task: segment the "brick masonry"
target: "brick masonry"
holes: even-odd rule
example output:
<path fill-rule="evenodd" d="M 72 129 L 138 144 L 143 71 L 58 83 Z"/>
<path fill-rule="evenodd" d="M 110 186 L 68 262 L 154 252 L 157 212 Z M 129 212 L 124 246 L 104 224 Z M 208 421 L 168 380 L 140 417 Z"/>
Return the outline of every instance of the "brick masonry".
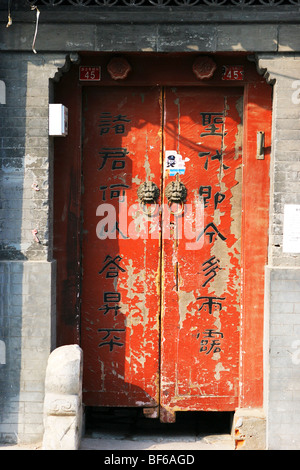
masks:
<path fill-rule="evenodd" d="M 276 60 L 259 55 L 258 62 L 261 72 L 267 69 L 266 76 L 268 81 L 274 83 L 273 110 L 272 153 L 272 163 L 270 175 L 271 179 L 270 231 L 269 264 L 276 266 L 300 266 L 300 259 L 299 254 L 283 253 L 282 247 L 283 239 L 283 217 L 285 204 L 300 204 L 300 187 L 299 183 L 300 171 L 300 155 L 299 150 L 300 126 L 300 102 L 299 98 L 300 90 L 300 55 L 276 55 Z"/>
<path fill-rule="evenodd" d="M 0 339 L 5 346 L 5 357 L 0 364 L 0 440 L 6 442 L 34 442 L 41 439 L 43 431 L 43 408 L 45 368 L 48 357 L 55 344 L 55 262 L 51 260 L 51 182 L 52 170 L 49 156 L 51 152 L 48 136 L 48 107 L 50 94 L 49 81 L 65 63 L 65 57 L 49 55 L 46 62 L 42 56 L 35 57 L 32 53 L 16 53 L 12 55 L 1 53 L 0 64 L 0 75 L 6 85 L 6 104 L 0 106 L 0 241 Z"/>
<path fill-rule="evenodd" d="M 247 25 L 247 32 L 238 25 L 180 25 L 157 26 L 123 23 L 118 30 L 118 38 L 122 29 L 124 42 L 115 37 L 116 29 L 113 23 L 95 24 L 70 25 L 67 31 L 64 24 L 42 24 L 36 48 L 41 52 L 36 55 L 31 52 L 32 20 L 22 25 L 22 35 L 18 29 L 0 30 L 0 79 L 6 84 L 6 104 L 0 104 L 0 160 L 1 170 L 0 193 L 0 289 L 0 341 L 5 342 L 5 363 L 0 360 L 0 440 L 11 442 L 33 442 L 41 438 L 43 429 L 42 416 L 43 389 L 46 361 L 51 350 L 55 345 L 53 334 L 55 322 L 55 264 L 52 259 L 52 142 L 48 135 L 48 105 L 51 100 L 51 81 L 66 64 L 67 53 L 83 50 L 112 50 L 181 52 L 195 50 L 204 52 L 227 51 L 262 51 L 256 58 L 259 70 L 274 85 L 273 118 L 269 258 L 266 270 L 265 407 L 267 412 L 268 446 L 275 449 L 299 448 L 300 393 L 299 389 L 300 293 L 300 255 L 282 252 L 284 204 L 300 204 L 300 189 L 299 185 L 300 165 L 299 141 L 300 133 L 300 107 L 297 91 L 300 87 L 300 58 L 299 37 L 299 25 Z M 38 242 L 34 237 L 33 230 L 37 230 Z"/>
<path fill-rule="evenodd" d="M 54 77 L 60 65 L 65 63 L 65 58 L 61 59 L 59 55 L 49 58 L 46 64 L 44 57 L 17 53 L 12 57 L 8 54 L 1 54 L 0 73 L 6 82 L 6 93 L 7 105 L 1 105 L 0 155 L 1 175 L 1 232 L 0 259 L 47 259 L 51 245 L 51 207 L 48 203 L 51 199 L 51 184 L 52 170 L 49 155 L 48 120 L 49 86 L 49 79 Z M 35 239 L 33 231 L 37 231 Z"/>
<path fill-rule="evenodd" d="M 269 320 L 266 333 L 269 338 L 269 351 L 267 368 L 268 378 L 268 394 L 267 398 L 268 414 L 268 448 L 274 450 L 279 449 L 292 450 L 299 449 L 300 445 L 300 326 L 300 270 L 293 268 L 270 268 L 267 273 L 270 288 L 269 307 Z"/>
<path fill-rule="evenodd" d="M 274 84 L 273 105 L 273 122 L 271 180 L 270 222 L 269 241 L 269 261 L 266 271 L 266 314 L 265 363 L 265 405 L 267 412 L 267 444 L 269 449 L 298 449 L 300 444 L 299 424 L 300 420 L 300 331 L 299 325 L 300 319 L 300 254 L 283 252 L 283 225 L 285 204 L 300 204 L 300 187 L 299 183 L 300 167 L 299 139 L 300 135 L 300 102 L 299 98 L 300 84 L 300 55 L 290 54 L 275 57 L 258 56 L 258 64 L 261 72 L 265 74 L 267 80 Z"/>
<path fill-rule="evenodd" d="M 0 261 L 0 304 L 1 308 L 0 325 L 0 336 L 6 347 L 5 364 L 0 364 L 0 441 L 9 442 L 21 442 L 28 443 L 40 440 L 43 430 L 42 416 L 43 410 L 45 369 L 50 352 L 55 345 L 55 262 L 39 261 L 21 261 Z"/>

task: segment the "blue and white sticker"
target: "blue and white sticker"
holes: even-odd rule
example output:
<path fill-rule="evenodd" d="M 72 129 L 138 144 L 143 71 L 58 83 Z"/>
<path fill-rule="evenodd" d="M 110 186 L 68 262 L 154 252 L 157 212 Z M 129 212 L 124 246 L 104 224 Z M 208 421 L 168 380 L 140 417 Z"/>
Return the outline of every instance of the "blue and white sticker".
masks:
<path fill-rule="evenodd" d="M 165 167 L 166 171 L 169 171 L 170 176 L 173 176 L 177 174 L 184 174 L 185 172 L 185 165 L 189 160 L 189 158 L 184 158 L 174 150 L 170 150 L 165 152 Z"/>

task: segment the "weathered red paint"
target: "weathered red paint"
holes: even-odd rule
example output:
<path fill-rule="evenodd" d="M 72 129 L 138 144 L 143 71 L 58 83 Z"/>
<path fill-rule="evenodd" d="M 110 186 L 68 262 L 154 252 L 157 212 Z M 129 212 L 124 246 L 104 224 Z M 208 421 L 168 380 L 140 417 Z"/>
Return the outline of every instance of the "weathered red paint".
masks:
<path fill-rule="evenodd" d="M 179 241 L 163 239 L 164 292 L 162 318 L 161 397 L 161 406 L 166 410 L 234 410 L 238 402 L 240 305 L 240 270 L 242 139 L 242 90 L 177 88 L 166 91 L 164 142 L 165 149 L 174 147 L 187 161 L 185 174 L 179 177 L 188 189 L 187 203 L 194 207 L 199 199 L 199 189 L 204 200 L 204 225 L 197 233 L 199 243 L 203 242 L 203 246 L 187 248 L 190 240 L 184 236 Z M 166 174 L 165 185 L 174 177 Z M 190 216 L 187 210 L 182 219 Z"/>
<path fill-rule="evenodd" d="M 272 88 L 264 82 L 250 83 L 245 89 L 245 96 L 244 113 L 245 118 L 244 131 L 243 176 L 243 194 L 242 207 L 243 211 L 242 242 L 243 287 L 242 292 L 242 305 L 243 311 L 241 329 L 241 356 L 240 379 L 241 386 L 239 407 L 263 407 L 263 370 L 264 330 L 264 273 L 268 260 L 269 193 L 270 181 L 271 119 Z M 263 131 L 265 135 L 265 150 L 264 160 L 256 160 L 256 137 L 257 131 Z"/>
<path fill-rule="evenodd" d="M 238 398 L 240 265 L 241 183 L 241 92 L 185 88 L 164 89 L 164 122 L 161 129 L 160 89 L 86 89 L 83 103 L 85 128 L 83 151 L 83 220 L 82 346 L 85 352 L 85 399 L 88 404 L 158 405 L 160 288 L 162 282 L 163 302 L 161 325 L 160 405 L 166 409 L 234 409 Z M 162 267 L 160 271 L 160 238 L 152 240 L 149 228 L 152 219 L 143 221 L 148 228 L 144 235 L 133 236 L 129 228 L 141 214 L 137 201 L 137 189 L 143 181 L 151 181 L 164 187 L 176 178 L 162 163 L 162 144 L 164 140 L 164 151 L 175 150 L 186 160 L 186 169 L 179 179 L 185 184 L 188 194 L 184 211 L 180 217 L 171 216 L 158 233 L 162 238 Z M 192 216 L 201 195 L 205 203 L 204 224 L 193 240 L 176 234 L 176 224 L 181 224 L 182 233 L 188 219 Z M 120 215 L 119 200 L 114 196 L 120 194 L 127 197 L 128 206 L 136 205 L 132 214 L 128 214 L 129 227 L 123 227 L 120 218 L 115 222 L 103 217 L 112 205 Z M 166 205 L 161 207 L 163 220 L 169 217 L 169 209 Z M 170 236 L 165 235 L 173 223 Z"/>
<path fill-rule="evenodd" d="M 141 88 L 96 89 L 88 88 L 83 99 L 85 130 L 83 145 L 83 249 L 82 316 L 81 343 L 84 351 L 84 379 L 85 403 L 91 405 L 158 406 L 159 366 L 158 356 L 160 295 L 159 286 L 160 256 L 160 240 L 151 238 L 142 232 L 143 224 L 135 231 L 142 214 L 137 199 L 137 189 L 143 181 L 154 181 L 160 188 L 161 174 L 161 123 L 160 88 Z M 128 218 L 129 225 L 122 222 L 120 211 Z M 116 209 L 117 219 L 113 220 L 112 207 Z M 122 199 L 126 201 L 119 203 L 119 192 Z"/>
<path fill-rule="evenodd" d="M 82 65 L 101 66 L 101 82 L 84 87 L 83 113 L 85 126 L 82 169 L 80 154 L 81 88 L 78 84 L 78 68 L 73 68 L 63 79 L 55 100 L 69 107 L 69 136 L 63 139 L 56 139 L 55 172 L 54 255 L 58 262 L 58 345 L 79 341 L 78 300 L 82 301 L 81 344 L 84 350 L 85 403 L 112 406 L 147 406 L 152 410 L 161 405 L 161 419 L 171 421 L 178 409 L 232 410 L 238 407 L 262 407 L 263 393 L 263 339 L 264 267 L 267 262 L 271 109 L 271 88 L 256 74 L 254 65 L 241 58 L 237 60 L 228 56 L 213 57 L 217 65 L 213 79 L 203 83 L 191 71 L 196 55 L 170 56 L 168 60 L 160 55 L 141 60 L 137 54 L 128 58 L 132 69 L 123 85 L 111 79 L 106 67 L 111 58 L 109 54 L 99 56 L 83 57 Z M 96 216 L 95 210 L 102 202 L 103 191 L 98 187 L 111 184 L 110 175 L 103 172 L 101 182 L 97 181 L 102 160 L 99 153 L 104 137 L 95 116 L 99 116 L 102 104 L 114 116 L 115 104 L 126 115 L 123 101 L 127 96 L 134 105 L 130 109 L 133 125 L 128 135 L 118 136 L 104 144 L 116 148 L 128 146 L 131 169 L 122 175 L 130 205 L 136 203 L 138 184 L 146 179 L 145 158 L 145 130 L 155 151 L 148 146 L 148 170 L 162 191 L 158 203 L 166 204 L 165 189 L 171 179 L 163 167 L 165 150 L 175 150 L 189 158 L 184 175 L 179 176 L 188 189 L 187 204 L 198 194 L 200 186 L 212 186 L 212 193 L 205 210 L 208 223 L 213 220 L 214 196 L 226 188 L 224 201 L 219 198 L 217 219 L 227 237 L 214 252 L 207 242 L 201 251 L 190 253 L 184 250 L 185 240 L 174 243 L 171 225 L 171 239 L 162 238 L 162 245 L 157 239 L 129 241 L 129 254 L 125 240 L 95 240 L 96 225 L 104 216 Z M 203 169 L 207 156 L 198 157 L 198 153 L 217 149 L 218 140 L 207 140 L 207 150 L 198 138 L 203 129 L 197 113 L 210 111 L 219 112 L 221 104 L 226 113 L 223 157 L 230 162 L 232 170 L 216 171 L 220 160 L 208 158 L 208 170 Z M 103 305 L 103 289 L 111 289 L 110 278 L 99 284 L 101 265 L 107 254 L 122 257 L 127 269 L 118 280 L 122 295 L 122 310 L 114 311 L 97 310 Z M 106 354 L 101 366 L 98 352 L 111 346 L 99 346 L 101 335 L 89 328 L 99 325 L 100 313 L 104 322 L 99 328 L 123 328 L 126 320 L 124 353 L 114 356 Z M 221 349 L 213 358 L 200 349 L 204 331 L 221 325 L 223 335 Z M 218 270 L 216 276 L 204 287 L 205 278 L 202 264 L 212 256 L 222 261 L 224 256 L 229 261 L 224 270 Z M 222 81 L 222 65 L 243 65 L 244 81 Z M 210 314 L 198 298 L 218 293 L 223 298 L 223 287 L 227 301 Z M 256 131 L 265 131 L 265 160 L 256 160 Z M 230 232 L 232 225 L 241 223 L 241 252 L 237 246 L 238 232 Z M 79 250 L 80 232 L 80 209 L 83 214 L 83 232 L 82 257 Z M 227 279 L 214 291 L 213 286 L 226 271 Z M 238 177 L 241 155 L 238 148 L 242 139 L 242 178 Z M 82 291 L 78 283 L 81 260 L 83 269 Z M 83 175 L 83 198 L 80 206 L 81 171 Z M 145 312 L 150 309 L 153 316 L 145 323 Z M 144 92 L 144 107 L 136 104 Z M 159 399 L 159 373 L 161 378 L 161 395 Z M 243 115 L 243 133 L 236 127 L 241 125 Z M 107 242 L 111 243 L 111 254 L 107 250 Z M 91 266 L 98 267 L 93 273 L 89 272 Z M 189 175 L 190 164 L 195 170 Z M 154 87 L 159 83 L 167 88 Z M 104 365 L 108 374 L 102 374 Z M 123 348 L 116 346 L 114 353 Z M 239 202 L 238 189 L 242 189 Z M 241 107 L 241 95 L 245 103 Z M 119 181 L 115 172 L 114 181 Z"/>

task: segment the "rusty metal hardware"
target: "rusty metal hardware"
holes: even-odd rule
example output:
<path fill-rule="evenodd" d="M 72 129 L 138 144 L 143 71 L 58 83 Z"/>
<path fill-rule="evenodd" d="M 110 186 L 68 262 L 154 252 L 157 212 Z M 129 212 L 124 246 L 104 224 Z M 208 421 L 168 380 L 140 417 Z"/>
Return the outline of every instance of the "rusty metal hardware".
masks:
<path fill-rule="evenodd" d="M 168 201 L 168 205 L 170 212 L 174 215 L 180 215 L 183 211 L 184 207 L 184 203 L 186 199 L 187 194 L 187 190 L 184 184 L 178 179 L 178 174 L 176 180 L 171 182 L 166 186 L 165 193 L 166 197 Z M 176 212 L 172 211 L 171 207 L 174 203 L 180 206 Z"/>
<path fill-rule="evenodd" d="M 166 186 L 165 193 L 168 202 L 174 202 L 181 203 L 185 202 L 185 201 L 187 194 L 187 190 L 184 184 L 177 180 L 171 182 Z"/>
<path fill-rule="evenodd" d="M 265 159 L 264 158 L 264 147 L 265 133 L 262 131 L 257 131 L 257 150 L 256 159 L 261 160 Z"/>
<path fill-rule="evenodd" d="M 140 185 L 137 191 L 137 193 L 141 209 L 146 215 L 151 216 L 156 212 L 157 201 L 159 197 L 160 193 L 158 186 L 154 183 L 150 181 L 151 182 L 145 182 Z M 146 206 L 150 204 L 150 207 Z M 153 205 L 154 203 L 154 207 L 152 207 Z"/>
<path fill-rule="evenodd" d="M 143 182 L 139 187 L 137 191 L 138 198 L 141 203 L 143 204 L 147 204 L 156 203 L 160 193 L 160 191 L 158 187 L 155 183 L 151 182 Z"/>

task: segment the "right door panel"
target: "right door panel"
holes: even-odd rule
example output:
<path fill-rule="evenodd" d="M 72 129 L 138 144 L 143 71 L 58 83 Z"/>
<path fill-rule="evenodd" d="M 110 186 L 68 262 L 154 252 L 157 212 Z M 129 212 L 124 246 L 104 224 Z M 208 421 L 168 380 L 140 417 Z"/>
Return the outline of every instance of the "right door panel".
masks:
<path fill-rule="evenodd" d="M 164 162 L 163 175 L 165 204 L 170 182 L 183 183 L 187 191 L 185 203 L 170 203 L 163 214 L 165 220 L 162 251 L 163 289 L 161 328 L 161 421 L 172 421 L 176 410 L 234 410 L 238 403 L 240 336 L 241 221 L 242 167 L 242 125 L 243 95 L 241 89 L 205 88 L 167 88 L 165 92 L 164 109 Z M 169 159 L 174 153 L 177 163 Z M 198 200 L 202 201 L 202 212 Z"/>

